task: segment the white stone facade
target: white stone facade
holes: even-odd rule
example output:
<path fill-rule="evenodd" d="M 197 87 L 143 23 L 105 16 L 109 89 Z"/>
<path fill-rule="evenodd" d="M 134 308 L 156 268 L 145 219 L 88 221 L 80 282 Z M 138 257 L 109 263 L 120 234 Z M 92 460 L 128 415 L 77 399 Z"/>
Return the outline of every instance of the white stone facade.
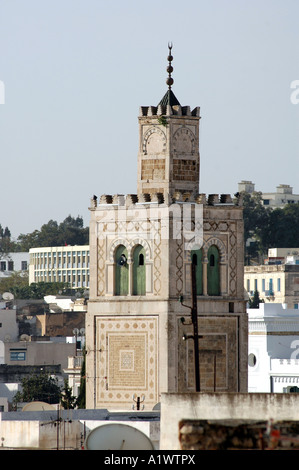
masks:
<path fill-rule="evenodd" d="M 23 273 L 27 272 L 29 265 L 29 252 L 20 252 L 12 253 L 14 252 L 6 254 L 2 254 L 0 261 L 0 278 L 10 277 L 14 272 L 23 272 Z"/>
<path fill-rule="evenodd" d="M 291 387 L 298 387 L 299 392 L 299 342 L 298 338 L 299 330 L 299 317 L 298 310 L 294 309 L 287 309 L 286 305 L 278 304 L 265 304 L 261 303 L 258 309 L 248 309 L 248 326 L 249 330 L 248 349 L 249 358 L 248 361 L 248 392 L 264 392 L 285 393 L 290 392 Z"/>

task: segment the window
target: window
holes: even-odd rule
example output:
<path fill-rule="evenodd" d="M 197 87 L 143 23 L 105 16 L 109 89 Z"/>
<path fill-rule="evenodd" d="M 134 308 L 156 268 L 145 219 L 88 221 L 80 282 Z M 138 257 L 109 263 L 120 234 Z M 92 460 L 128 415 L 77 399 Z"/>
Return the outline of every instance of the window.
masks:
<path fill-rule="evenodd" d="M 10 360 L 13 361 L 24 361 L 26 358 L 26 350 L 21 350 L 15 349 L 17 350 L 10 350 Z"/>
<path fill-rule="evenodd" d="M 133 252 L 133 295 L 146 295 L 146 277 L 145 254 L 145 250 L 141 245 L 137 245 Z"/>
<path fill-rule="evenodd" d="M 250 289 L 250 279 L 247 279 L 247 290 L 249 293 Z"/>
<path fill-rule="evenodd" d="M 220 278 L 219 261 L 219 257 L 220 259 L 218 248 L 213 244 L 208 251 L 208 256 L 207 277 L 207 281 L 208 295 L 216 295 L 214 296 L 220 295 Z"/>
<path fill-rule="evenodd" d="M 265 292 L 265 279 L 262 279 L 262 291 Z"/>
<path fill-rule="evenodd" d="M 257 361 L 257 360 L 256 356 L 252 353 L 250 353 L 248 357 L 248 364 L 250 367 L 254 367 L 256 365 Z"/>
<path fill-rule="evenodd" d="M 281 280 L 279 277 L 277 280 L 277 291 L 280 292 L 281 290 Z"/>
<path fill-rule="evenodd" d="M 22 261 L 21 264 L 21 269 L 22 271 L 26 271 L 28 266 L 27 265 L 27 261 Z"/>
<path fill-rule="evenodd" d="M 203 293 L 203 275 L 202 254 L 202 250 L 200 249 L 198 250 L 192 250 L 191 253 L 191 260 L 192 264 L 195 268 L 196 287 L 196 291 L 197 295 L 202 295 Z"/>
<path fill-rule="evenodd" d="M 5 261 L 1 261 L 0 264 L 0 270 L 3 271 L 1 272 L 6 271 L 6 262 Z"/>
<path fill-rule="evenodd" d="M 13 271 L 14 269 L 14 262 L 12 261 L 8 261 L 8 271 Z"/>
<path fill-rule="evenodd" d="M 119 245 L 115 252 L 115 295 L 128 295 L 128 268 L 127 261 L 128 255 L 125 246 Z"/>

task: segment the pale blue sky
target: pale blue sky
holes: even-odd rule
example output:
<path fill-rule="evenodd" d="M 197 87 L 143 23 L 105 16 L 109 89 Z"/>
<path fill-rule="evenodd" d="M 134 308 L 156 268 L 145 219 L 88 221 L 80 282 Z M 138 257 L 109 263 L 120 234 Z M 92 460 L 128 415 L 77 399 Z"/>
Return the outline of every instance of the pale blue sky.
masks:
<path fill-rule="evenodd" d="M 257 190 L 272 191 L 281 183 L 293 185 L 294 193 L 299 194 L 299 106 L 291 103 L 291 82 L 299 79 L 299 0 L 192 0 L 172 2 L 132 0 L 0 0 L 0 79 L 5 85 L 5 104 L 0 105 L 1 192 L 0 223 L 11 228 L 13 237 L 38 229 L 52 218 L 60 222 L 70 214 L 83 216 L 85 225 L 89 224 L 89 201 L 92 194 L 136 193 L 139 106 L 157 105 L 167 89 L 165 82 L 169 40 L 173 42 L 174 92 L 181 104 L 201 107 L 200 142 L 201 163 L 200 192 L 234 194 L 241 179 L 253 180 Z"/>

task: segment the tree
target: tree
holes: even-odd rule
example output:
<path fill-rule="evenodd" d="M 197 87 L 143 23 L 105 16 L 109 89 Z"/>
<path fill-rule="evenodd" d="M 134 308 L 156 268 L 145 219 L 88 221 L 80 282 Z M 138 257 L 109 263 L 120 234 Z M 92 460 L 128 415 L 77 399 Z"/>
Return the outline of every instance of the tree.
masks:
<path fill-rule="evenodd" d="M 17 392 L 13 399 L 13 403 L 37 401 L 42 401 L 47 403 L 54 404 L 59 403 L 61 395 L 61 391 L 56 379 L 44 372 L 40 374 L 35 374 L 28 377 L 23 378 L 21 382 L 22 392 Z"/>
<path fill-rule="evenodd" d="M 10 292 L 15 294 L 16 292 L 24 289 L 25 290 L 23 291 L 28 290 L 29 286 L 28 284 L 29 280 L 28 273 L 24 273 L 14 272 L 9 277 L 1 278 L 0 281 L 0 293 L 2 294 L 5 292 Z M 19 298 L 21 297 L 16 297 Z"/>
<path fill-rule="evenodd" d="M 15 246 L 14 242 L 11 241 L 11 233 L 7 226 L 4 230 L 1 224 L 0 225 L 0 255 L 7 254 L 12 251 L 14 251 Z"/>
<path fill-rule="evenodd" d="M 86 360 L 85 362 L 86 352 L 84 347 L 83 352 L 83 360 L 81 368 L 81 375 L 80 384 L 79 395 L 77 399 L 77 407 L 81 409 L 85 409 L 86 405 Z"/>
<path fill-rule="evenodd" d="M 253 297 L 250 299 L 249 300 L 248 305 L 249 303 L 249 308 L 259 308 L 259 304 L 263 301 L 261 301 L 259 296 L 259 292 L 256 290 L 254 293 Z"/>
<path fill-rule="evenodd" d="M 258 192 L 255 192 L 251 194 L 244 192 L 243 194 L 243 205 L 244 233 L 245 257 L 248 263 L 253 257 L 257 257 L 263 255 L 267 249 L 267 239 L 264 234 L 268 231 L 270 215 L 272 210 L 273 209 L 267 208 L 262 204 L 262 193 Z M 250 239 L 254 240 L 252 244 L 247 243 Z"/>
<path fill-rule="evenodd" d="M 30 248 L 52 246 L 77 245 L 89 244 L 89 227 L 84 228 L 83 222 L 83 218 L 79 216 L 75 218 L 70 215 L 59 224 L 55 220 L 51 220 L 46 224 L 42 225 L 41 229 L 28 234 L 20 234 L 17 240 L 16 244 L 18 248 L 18 251 L 29 251 Z"/>
<path fill-rule="evenodd" d="M 72 395 L 72 391 L 71 387 L 69 387 L 67 379 L 65 379 L 64 382 L 64 387 L 61 393 L 61 404 L 64 409 L 74 409 L 76 405 L 76 400 L 78 399 Z"/>
<path fill-rule="evenodd" d="M 66 292 L 69 287 L 68 283 L 58 282 L 44 282 L 34 283 L 28 284 L 28 274 L 24 275 L 19 273 L 14 273 L 6 279 L 0 279 L 0 293 L 7 292 L 11 292 L 14 296 L 15 299 L 43 299 L 45 295 L 55 295 Z"/>

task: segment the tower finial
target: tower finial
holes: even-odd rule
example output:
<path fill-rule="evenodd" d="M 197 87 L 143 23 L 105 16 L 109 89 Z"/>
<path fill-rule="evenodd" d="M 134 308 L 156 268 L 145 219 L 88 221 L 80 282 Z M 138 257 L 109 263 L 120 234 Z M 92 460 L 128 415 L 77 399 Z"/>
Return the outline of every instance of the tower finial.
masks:
<path fill-rule="evenodd" d="M 173 73 L 173 68 L 171 64 L 172 60 L 173 60 L 173 56 L 171 55 L 171 51 L 173 46 L 172 42 L 169 42 L 168 44 L 169 52 L 168 59 L 167 57 L 169 64 L 167 68 L 168 76 L 168 77 L 166 81 L 167 86 L 168 85 L 170 91 L 172 84 L 173 86 L 174 81 L 171 75 L 172 71 Z"/>

